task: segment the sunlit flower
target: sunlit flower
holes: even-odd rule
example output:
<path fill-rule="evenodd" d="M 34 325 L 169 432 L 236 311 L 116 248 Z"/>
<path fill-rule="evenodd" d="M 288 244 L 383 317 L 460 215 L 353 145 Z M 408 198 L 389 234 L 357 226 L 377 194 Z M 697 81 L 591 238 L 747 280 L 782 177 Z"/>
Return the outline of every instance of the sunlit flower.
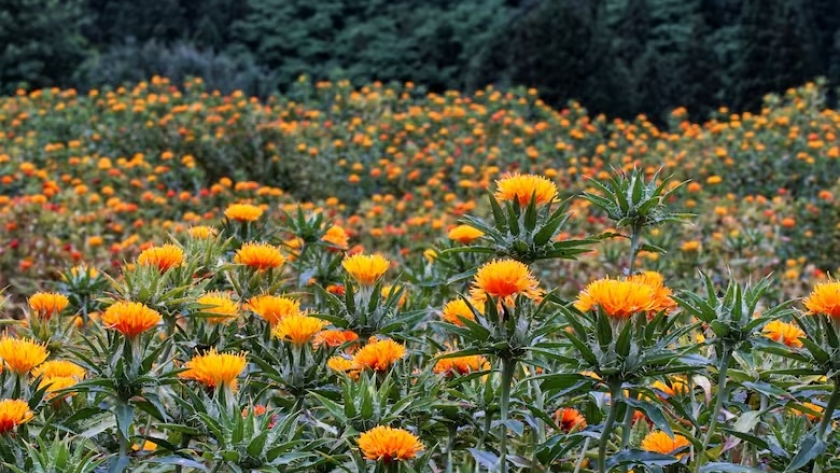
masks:
<path fill-rule="evenodd" d="M 653 302 L 651 312 L 656 313 L 663 311 L 668 312 L 675 308 L 677 304 L 672 298 L 672 291 L 664 285 L 664 281 L 663 277 L 660 273 L 653 271 L 646 271 L 642 273 L 634 275 L 628 278 L 629 281 L 640 283 L 649 286 L 653 291 Z"/>
<path fill-rule="evenodd" d="M 474 280 L 474 287 L 483 293 L 494 297 L 505 298 L 520 294 L 530 297 L 538 296 L 538 282 L 533 276 L 527 266 L 520 262 L 508 259 L 506 260 L 495 260 L 485 264 L 479 268 Z"/>
<path fill-rule="evenodd" d="M 355 281 L 362 285 L 372 285 L 381 278 L 390 267 L 390 262 L 379 254 L 373 255 L 357 254 L 344 259 L 342 265 Z"/>
<path fill-rule="evenodd" d="M 444 358 L 437 360 L 433 369 L 434 373 L 439 374 L 451 375 L 455 374 L 462 375 L 468 374 L 473 372 L 487 370 L 490 366 L 486 359 L 482 356 L 478 355 L 467 355 L 458 357 Z"/>
<path fill-rule="evenodd" d="M 208 239 L 212 237 L 216 234 L 216 229 L 212 227 L 206 226 L 196 226 L 189 229 L 189 234 L 192 238 L 200 240 Z"/>
<path fill-rule="evenodd" d="M 795 325 L 777 320 L 775 320 L 766 324 L 763 329 L 764 336 L 792 348 L 799 348 L 803 346 L 801 338 L 806 336 L 805 332 Z"/>
<path fill-rule="evenodd" d="M 816 415 L 812 413 L 807 411 L 794 408 L 790 408 L 791 412 L 796 415 L 805 415 L 810 421 L 814 421 L 822 418 L 822 415 Z M 802 406 L 812 411 L 820 414 L 824 411 L 824 407 L 808 402 L 803 402 Z"/>
<path fill-rule="evenodd" d="M 555 421 L 560 427 L 563 432 L 570 432 L 574 430 L 583 430 L 587 425 L 585 418 L 579 411 L 573 408 L 561 408 L 555 412 Z"/>
<path fill-rule="evenodd" d="M 226 323 L 238 317 L 239 313 L 239 308 L 237 303 L 227 294 L 219 292 L 212 292 L 201 296 L 195 301 L 201 305 L 206 307 L 199 309 L 203 314 L 214 314 L 205 318 L 210 324 Z"/>
<path fill-rule="evenodd" d="M 54 393 L 74 386 L 79 383 L 79 379 L 74 377 L 66 376 L 57 376 L 53 377 L 43 377 L 38 385 L 39 389 L 46 388 L 47 395 L 47 399 L 52 399 L 56 396 Z M 68 395 L 75 395 L 75 392 Z"/>
<path fill-rule="evenodd" d="M 690 442 L 683 436 L 676 434 L 673 439 L 666 432 L 654 431 L 646 435 L 642 441 L 641 448 L 646 451 L 666 455 L 668 455 L 678 449 L 689 446 Z M 677 456 L 680 458 L 684 457 L 687 453 L 682 453 Z"/>
<path fill-rule="evenodd" d="M 339 249 L 345 249 L 348 247 L 349 237 L 343 228 L 333 224 L 326 232 L 322 238 L 323 241 Z"/>
<path fill-rule="evenodd" d="M 318 349 L 323 346 L 334 348 L 359 340 L 358 334 L 350 330 L 324 330 L 315 335 L 312 343 L 314 348 Z"/>
<path fill-rule="evenodd" d="M 668 380 L 668 383 L 658 380 L 654 381 L 651 385 L 651 388 L 660 391 L 670 397 L 672 397 L 678 394 L 684 394 L 688 392 L 689 387 L 685 377 L 675 376 Z"/>
<path fill-rule="evenodd" d="M 840 318 L 840 282 L 836 281 L 827 281 L 829 282 L 819 283 L 815 285 L 812 292 L 804 301 L 805 306 L 811 314 L 823 314 L 835 318 Z"/>
<path fill-rule="evenodd" d="M 475 321 L 475 315 L 467 303 L 464 299 L 456 299 L 449 302 L 443 307 L 442 314 L 442 319 L 447 322 L 460 326 L 464 325 L 461 318 L 472 321 Z M 470 300 L 470 304 L 480 313 L 484 311 L 484 303 L 479 300 Z"/>
<path fill-rule="evenodd" d="M 404 306 L 407 301 L 408 294 L 408 290 L 403 290 L 403 287 L 399 286 L 391 285 L 386 284 L 381 287 L 381 295 L 383 299 L 387 299 L 391 294 L 393 290 L 394 295 L 402 290 L 398 301 L 397 302 L 397 306 L 400 307 Z"/>
<path fill-rule="evenodd" d="M 194 380 L 210 389 L 223 386 L 235 391 L 237 386 L 237 379 L 244 369 L 247 363 L 245 354 L 219 353 L 213 348 L 209 351 L 202 355 L 197 355 L 183 365 L 188 370 L 179 374 L 179 378 Z"/>
<path fill-rule="evenodd" d="M 107 328 L 118 331 L 128 338 L 134 338 L 159 324 L 162 319 L 161 315 L 156 311 L 138 302 L 117 302 L 106 309 L 101 318 L 103 325 Z"/>
<path fill-rule="evenodd" d="M 4 335 L 0 340 L 0 355 L 7 369 L 19 375 L 24 375 L 45 361 L 49 355 L 49 353 L 44 345 L 28 339 L 14 338 Z"/>
<path fill-rule="evenodd" d="M 85 369 L 72 362 L 65 360 L 50 360 L 41 364 L 32 370 L 32 376 L 37 377 L 41 376 L 45 378 L 64 377 L 74 378 L 79 380 L 83 379 L 86 373 Z"/>
<path fill-rule="evenodd" d="M 17 426 L 27 422 L 35 415 L 31 411 L 27 402 L 23 400 L 13 399 L 5 399 L 0 402 L 0 435 L 4 435 L 16 428 Z"/>
<path fill-rule="evenodd" d="M 344 356 L 337 355 L 330 358 L 327 363 L 327 367 L 331 370 L 340 373 L 346 373 L 350 375 L 354 378 L 357 377 L 352 373 L 357 372 L 357 368 L 352 360 Z"/>
<path fill-rule="evenodd" d="M 274 335 L 283 340 L 289 341 L 295 345 L 300 346 L 310 342 L 310 340 L 328 324 L 324 321 L 317 318 L 301 314 L 297 314 L 284 317 L 279 320 L 273 331 Z"/>
<path fill-rule="evenodd" d="M 654 310 L 656 302 L 654 290 L 650 286 L 629 280 L 619 280 L 606 278 L 592 282 L 579 294 L 575 307 L 584 312 L 599 306 L 611 318 L 625 319 L 639 312 L 649 312 Z"/>
<path fill-rule="evenodd" d="M 378 426 L 361 434 L 358 440 L 359 447 L 366 459 L 388 463 L 392 461 L 410 460 L 424 450 L 424 446 L 417 437 L 406 430 L 384 426 Z"/>
<path fill-rule="evenodd" d="M 370 369 L 376 371 L 386 371 L 396 361 L 406 356 L 406 347 L 390 339 L 384 340 L 379 340 L 369 343 L 358 351 L 353 358 L 354 365 L 359 369 Z"/>
<path fill-rule="evenodd" d="M 248 303 L 248 308 L 270 324 L 275 325 L 283 318 L 292 315 L 300 314 L 300 302 L 287 297 L 270 295 L 259 295 L 251 298 Z"/>
<path fill-rule="evenodd" d="M 248 204 L 232 204 L 225 210 L 224 214 L 228 219 L 243 222 L 250 222 L 258 220 L 264 212 L 262 208 Z"/>
<path fill-rule="evenodd" d="M 245 243 L 236 253 L 234 260 L 236 263 L 245 265 L 258 270 L 264 270 L 277 268 L 283 265 L 285 260 L 279 249 L 271 245 L 260 243 Z"/>
<path fill-rule="evenodd" d="M 48 320 L 53 316 L 59 314 L 69 305 L 69 301 L 67 297 L 61 294 L 55 293 L 39 292 L 31 296 L 29 300 L 29 305 L 33 312 L 40 318 Z"/>
<path fill-rule="evenodd" d="M 462 244 L 468 244 L 485 235 L 483 232 L 469 225 L 459 225 L 448 232 L 448 238 Z"/>
<path fill-rule="evenodd" d="M 162 246 L 149 248 L 143 251 L 138 257 L 137 261 L 140 266 L 153 266 L 162 272 L 181 265 L 183 261 L 183 250 L 177 245 L 167 244 Z"/>
<path fill-rule="evenodd" d="M 497 181 L 497 191 L 495 195 L 496 199 L 500 201 L 517 201 L 520 206 L 527 206 L 530 202 L 533 196 L 537 205 L 541 205 L 552 202 L 557 194 L 557 189 L 554 183 L 542 176 L 530 175 L 523 175 L 515 174 Z"/>

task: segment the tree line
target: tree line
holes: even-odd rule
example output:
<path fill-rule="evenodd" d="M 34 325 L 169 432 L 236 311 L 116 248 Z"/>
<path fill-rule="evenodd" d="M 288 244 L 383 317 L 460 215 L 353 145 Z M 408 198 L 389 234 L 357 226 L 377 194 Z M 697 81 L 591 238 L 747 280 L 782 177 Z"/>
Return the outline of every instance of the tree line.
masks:
<path fill-rule="evenodd" d="M 833 87 L 840 84 L 840 2 L 834 0 L 137 0 L 0 0 L 0 91 L 8 93 L 22 85 L 33 87 L 60 86 L 84 89 L 146 79 L 156 73 L 178 80 L 191 75 L 203 76 L 209 87 L 226 91 L 241 89 L 250 94 L 265 95 L 288 88 L 302 74 L 314 79 L 349 79 L 358 84 L 374 80 L 412 81 L 435 91 L 450 89 L 472 90 L 487 85 L 536 87 L 547 100 L 558 105 L 575 98 L 591 110 L 625 118 L 641 113 L 660 118 L 676 106 L 685 106 L 693 114 L 704 115 L 725 103 L 735 109 L 757 108 L 762 97 L 823 75 Z"/>

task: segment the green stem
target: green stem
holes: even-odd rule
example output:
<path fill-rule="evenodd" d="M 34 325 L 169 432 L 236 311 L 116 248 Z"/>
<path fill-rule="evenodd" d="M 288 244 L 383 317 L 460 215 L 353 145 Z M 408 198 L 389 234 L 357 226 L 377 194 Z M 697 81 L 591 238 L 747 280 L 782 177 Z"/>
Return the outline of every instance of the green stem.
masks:
<path fill-rule="evenodd" d="M 575 468 L 574 473 L 580 473 L 583 463 L 586 458 L 586 453 L 588 449 L 591 438 L 587 437 L 584 441 L 584 444 L 582 449 L 580 457 L 577 462 Z"/>
<path fill-rule="evenodd" d="M 631 231 L 630 260 L 629 258 L 628 276 L 632 276 L 634 271 L 636 259 L 639 248 L 640 240 L 642 231 L 641 227 L 634 226 Z"/>
<path fill-rule="evenodd" d="M 454 464 L 453 451 L 454 449 L 457 431 L 457 425 L 453 423 L 449 427 L 449 435 L 447 447 L 447 460 L 446 473 L 453 473 Z"/>
<path fill-rule="evenodd" d="M 840 384 L 836 378 L 834 381 L 834 389 L 831 397 L 824 411 L 824 416 L 819 425 L 817 437 L 822 440 L 825 440 L 827 429 L 831 422 L 833 416 L 833 412 L 836 410 L 840 401 Z"/>
<path fill-rule="evenodd" d="M 500 461 L 501 473 L 506 473 L 507 469 L 506 461 L 507 439 L 507 429 L 508 411 L 510 398 L 511 386 L 516 365 L 516 360 L 505 356 L 502 361 L 501 397 L 500 402 L 500 415 L 501 419 L 500 434 Z"/>
<path fill-rule="evenodd" d="M 621 400 L 622 394 L 621 388 L 623 383 L 615 381 L 610 383 L 610 410 L 603 429 L 599 443 L 598 458 L 598 463 L 599 473 L 606 473 L 606 451 L 610 436 L 614 429 L 618 414 L 618 405 Z"/>
<path fill-rule="evenodd" d="M 727 373 L 731 352 L 730 348 L 724 345 L 721 349 L 723 351 L 718 368 L 718 389 L 717 398 L 711 414 L 710 423 L 702 444 L 701 450 L 697 452 L 697 456 L 695 459 L 694 471 L 699 472 L 703 462 L 707 450 L 713 436 L 722 407 L 726 392 Z"/>

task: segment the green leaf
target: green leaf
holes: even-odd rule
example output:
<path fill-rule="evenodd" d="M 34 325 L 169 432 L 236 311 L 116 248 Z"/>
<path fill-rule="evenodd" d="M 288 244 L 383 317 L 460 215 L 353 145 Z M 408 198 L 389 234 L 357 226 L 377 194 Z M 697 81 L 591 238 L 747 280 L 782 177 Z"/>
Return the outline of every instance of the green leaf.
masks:
<path fill-rule="evenodd" d="M 813 435 L 810 435 L 801 442 L 799 450 L 785 470 L 785 473 L 797 471 L 825 452 L 827 446 L 825 442 Z"/>

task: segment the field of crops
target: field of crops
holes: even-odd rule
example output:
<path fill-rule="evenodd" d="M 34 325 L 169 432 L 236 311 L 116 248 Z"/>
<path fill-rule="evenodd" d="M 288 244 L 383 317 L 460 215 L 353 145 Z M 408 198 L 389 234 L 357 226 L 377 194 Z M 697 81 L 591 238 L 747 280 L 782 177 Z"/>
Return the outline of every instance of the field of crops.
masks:
<path fill-rule="evenodd" d="M 840 283 L 832 279 L 840 252 L 840 113 L 826 108 L 820 83 L 766 98 L 759 113 L 733 114 L 723 108 L 708 122 L 696 123 L 678 108 L 664 125 L 591 116 L 577 103 L 558 111 L 542 103 L 536 90 L 427 93 L 411 83 L 352 88 L 349 84 L 300 82 L 286 95 L 263 100 L 205 90 L 200 79 L 176 85 L 157 77 L 133 87 L 78 94 L 72 90 L 22 91 L 0 102 L 0 285 L 5 286 L 0 347 L 0 470 L 18 472 L 398 472 L 558 471 L 581 472 L 840 472 L 840 436 L 834 431 L 840 414 Z"/>

